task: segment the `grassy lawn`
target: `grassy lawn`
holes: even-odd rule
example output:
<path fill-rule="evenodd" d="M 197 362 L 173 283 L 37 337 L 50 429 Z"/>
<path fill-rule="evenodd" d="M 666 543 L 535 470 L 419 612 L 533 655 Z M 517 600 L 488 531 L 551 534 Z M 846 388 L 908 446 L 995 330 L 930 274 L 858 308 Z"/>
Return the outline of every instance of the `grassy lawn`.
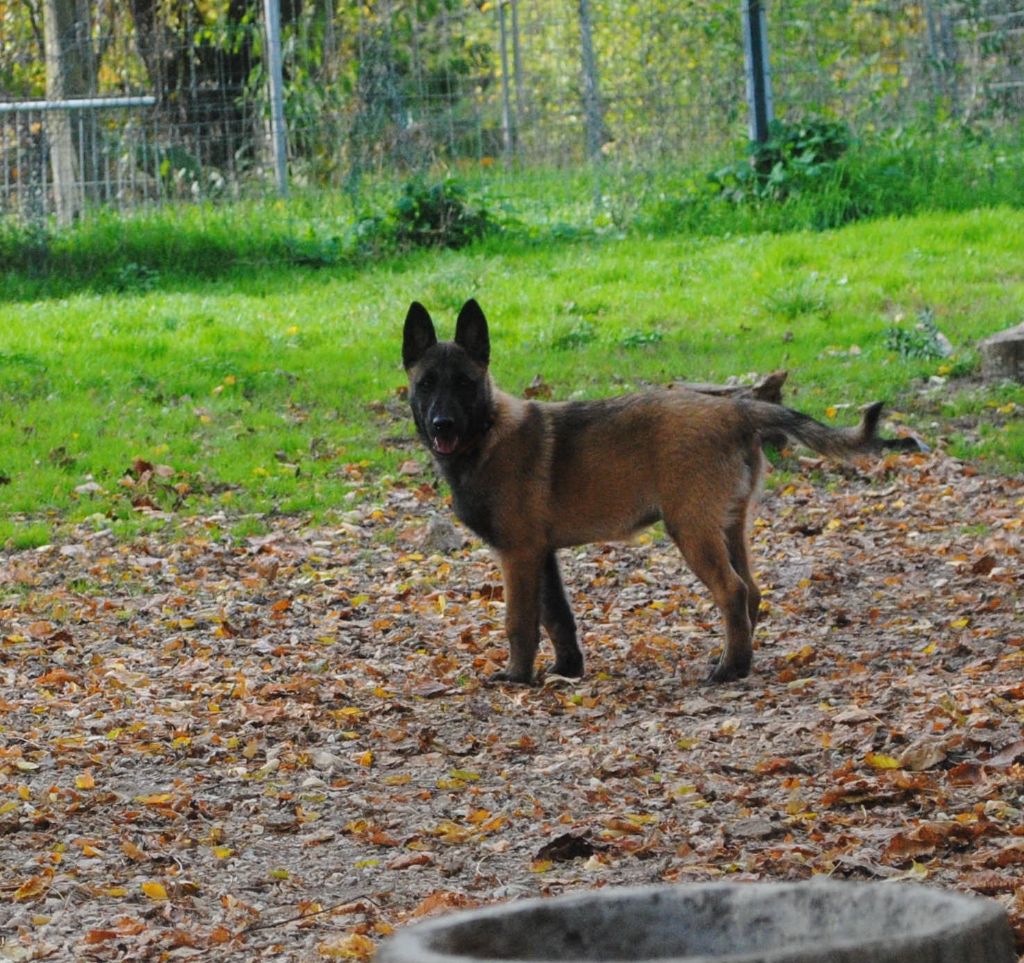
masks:
<path fill-rule="evenodd" d="M 519 393 L 539 374 L 558 398 L 601 395 L 674 379 L 715 381 L 783 367 L 790 370 L 788 400 L 814 415 L 852 421 L 856 414 L 843 408 L 883 397 L 925 438 L 995 470 L 1021 471 L 1024 465 L 1023 388 L 982 388 L 973 381 L 976 341 L 1024 317 L 1024 211 L 999 208 L 868 221 L 829 231 L 723 237 L 611 235 L 541 242 L 498 236 L 457 252 L 422 252 L 365 266 L 304 267 L 284 262 L 239 263 L 213 277 L 122 267 L 118 284 L 61 291 L 60 282 L 11 284 L 0 310 L 0 543 L 23 548 L 58 538 L 60 525 L 91 517 L 128 537 L 142 528 L 168 525 L 179 512 L 210 514 L 212 526 L 258 527 L 266 512 L 301 513 L 316 517 L 351 508 L 407 459 L 426 457 L 406 443 L 412 434 L 401 399 L 400 331 L 410 300 L 423 300 L 449 337 L 458 307 L 470 295 L 480 300 L 492 324 L 494 372 L 503 387 Z M 949 358 L 923 358 L 898 352 L 892 329 L 911 330 L 929 316 L 955 348 Z"/>

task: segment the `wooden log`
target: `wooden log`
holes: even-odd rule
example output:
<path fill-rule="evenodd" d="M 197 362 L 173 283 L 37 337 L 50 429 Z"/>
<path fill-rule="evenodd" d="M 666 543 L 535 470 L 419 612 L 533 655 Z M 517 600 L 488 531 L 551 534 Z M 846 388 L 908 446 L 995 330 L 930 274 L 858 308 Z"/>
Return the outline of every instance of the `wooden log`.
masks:
<path fill-rule="evenodd" d="M 982 362 L 982 375 L 984 380 L 991 381 L 1007 379 L 1024 384 L 1024 323 L 995 334 L 981 342 L 979 346 Z"/>

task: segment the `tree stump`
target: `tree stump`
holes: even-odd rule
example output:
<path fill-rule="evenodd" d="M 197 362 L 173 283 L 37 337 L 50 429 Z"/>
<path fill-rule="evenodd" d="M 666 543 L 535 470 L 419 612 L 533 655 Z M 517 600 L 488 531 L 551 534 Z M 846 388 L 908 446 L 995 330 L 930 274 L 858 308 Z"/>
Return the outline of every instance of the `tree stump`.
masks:
<path fill-rule="evenodd" d="M 982 360 L 982 375 L 985 381 L 1008 379 L 1024 384 L 1024 323 L 997 333 L 982 341 L 979 346 Z"/>

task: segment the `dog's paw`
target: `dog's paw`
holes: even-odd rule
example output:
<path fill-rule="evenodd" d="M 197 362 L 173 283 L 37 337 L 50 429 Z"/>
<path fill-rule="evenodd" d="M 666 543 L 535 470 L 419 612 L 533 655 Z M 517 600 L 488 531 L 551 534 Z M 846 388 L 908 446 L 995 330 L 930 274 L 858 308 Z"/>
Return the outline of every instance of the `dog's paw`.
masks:
<path fill-rule="evenodd" d="M 570 679 L 578 679 L 582 677 L 584 673 L 584 662 L 582 653 L 576 653 L 570 657 L 558 657 L 555 663 L 549 671 L 549 674 L 564 677 Z"/>
<path fill-rule="evenodd" d="M 735 681 L 745 678 L 750 674 L 751 666 L 751 660 L 747 659 L 743 662 L 737 663 L 729 663 L 721 661 L 715 664 L 706 679 L 708 684 L 717 684 Z"/>
<path fill-rule="evenodd" d="M 516 673 L 506 670 L 499 670 L 491 675 L 488 680 L 491 683 L 520 685 L 529 686 L 534 683 L 534 678 L 532 674 Z"/>

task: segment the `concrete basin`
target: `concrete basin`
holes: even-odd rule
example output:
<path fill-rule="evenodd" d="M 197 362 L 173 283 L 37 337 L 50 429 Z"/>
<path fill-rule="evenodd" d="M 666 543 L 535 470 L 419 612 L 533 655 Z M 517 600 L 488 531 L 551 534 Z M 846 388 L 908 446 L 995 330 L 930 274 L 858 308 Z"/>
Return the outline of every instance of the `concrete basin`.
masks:
<path fill-rule="evenodd" d="M 414 925 L 395 934 L 379 950 L 376 963 L 476 963 L 480 961 L 547 963 L 578 961 L 685 963 L 1017 963 L 1006 912 L 994 901 L 911 884 L 813 881 L 805 883 L 713 883 L 606 889 L 548 899 L 522 901 L 452 915 Z"/>

